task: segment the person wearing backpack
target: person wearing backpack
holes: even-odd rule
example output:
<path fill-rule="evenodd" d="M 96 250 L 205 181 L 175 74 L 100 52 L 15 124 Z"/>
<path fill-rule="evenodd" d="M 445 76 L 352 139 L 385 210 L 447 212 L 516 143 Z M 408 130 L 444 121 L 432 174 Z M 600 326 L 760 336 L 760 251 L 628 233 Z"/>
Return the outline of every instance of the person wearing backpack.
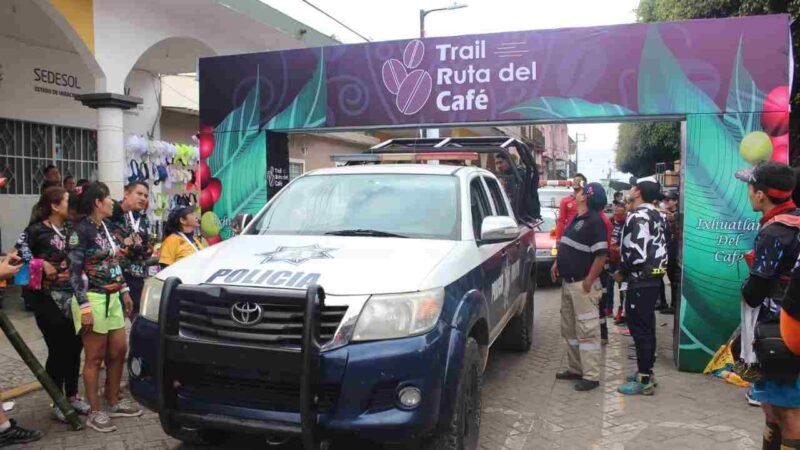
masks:
<path fill-rule="evenodd" d="M 800 356 L 792 355 L 780 338 L 779 317 L 787 311 L 781 307 L 795 303 L 784 301 L 793 295 L 790 284 L 791 276 L 800 255 L 800 212 L 791 197 L 796 184 L 795 173 L 787 165 L 774 162 L 767 162 L 758 165 L 751 170 L 741 170 L 736 173 L 736 178 L 747 183 L 750 203 L 754 211 L 761 212 L 760 227 L 752 252 L 745 256 L 751 270 L 741 289 L 742 297 L 741 352 L 735 368 L 736 373 L 752 383 L 750 397 L 762 405 L 766 421 L 762 445 L 762 449 L 800 449 L 800 385 L 798 378 L 800 367 Z"/>

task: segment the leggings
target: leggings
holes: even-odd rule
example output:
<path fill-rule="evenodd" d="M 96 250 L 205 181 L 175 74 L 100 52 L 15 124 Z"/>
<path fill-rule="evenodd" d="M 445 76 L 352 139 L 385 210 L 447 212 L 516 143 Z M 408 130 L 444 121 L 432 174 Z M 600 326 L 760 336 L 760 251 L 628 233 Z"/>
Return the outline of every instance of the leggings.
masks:
<path fill-rule="evenodd" d="M 82 344 L 80 336 L 75 333 L 73 322 L 67 318 L 47 292 L 43 291 L 31 291 L 31 299 L 37 325 L 42 333 L 48 350 L 48 355 L 45 368 L 48 374 L 59 389 L 63 389 L 64 394 L 69 398 L 78 394 L 78 385 L 81 360 Z"/>

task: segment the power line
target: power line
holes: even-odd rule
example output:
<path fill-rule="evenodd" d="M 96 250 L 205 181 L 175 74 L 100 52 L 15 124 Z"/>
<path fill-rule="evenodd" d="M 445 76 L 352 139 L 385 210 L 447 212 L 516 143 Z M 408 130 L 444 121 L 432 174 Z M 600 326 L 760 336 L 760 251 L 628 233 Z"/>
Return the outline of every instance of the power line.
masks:
<path fill-rule="evenodd" d="M 346 29 L 368 42 L 372 40 L 364 36 L 331 15 L 307 0 L 301 0 L 305 3 L 332 20 Z"/>

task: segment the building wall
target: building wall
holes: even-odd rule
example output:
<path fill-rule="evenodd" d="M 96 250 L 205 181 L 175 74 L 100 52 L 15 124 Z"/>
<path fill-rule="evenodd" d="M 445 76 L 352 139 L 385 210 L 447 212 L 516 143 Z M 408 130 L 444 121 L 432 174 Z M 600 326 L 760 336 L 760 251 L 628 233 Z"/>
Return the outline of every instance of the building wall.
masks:
<path fill-rule="evenodd" d="M 305 161 L 305 171 L 335 166 L 335 164 L 330 157 L 335 154 L 357 153 L 365 150 L 378 143 L 378 139 L 360 135 L 349 140 L 346 135 L 357 135 L 357 133 L 352 133 L 325 135 L 296 134 L 289 136 L 289 159 Z"/>
<path fill-rule="evenodd" d="M 192 136 L 198 133 L 199 121 L 198 116 L 162 109 L 160 122 L 161 136 L 161 140 L 168 142 L 188 144 L 193 144 Z"/>
<path fill-rule="evenodd" d="M 67 126 L 96 129 L 97 113 L 74 100 L 73 95 L 93 92 L 93 78 L 88 69 L 77 54 L 56 49 L 30 45 L 11 38 L 0 36 L 0 117 L 5 118 Z"/>

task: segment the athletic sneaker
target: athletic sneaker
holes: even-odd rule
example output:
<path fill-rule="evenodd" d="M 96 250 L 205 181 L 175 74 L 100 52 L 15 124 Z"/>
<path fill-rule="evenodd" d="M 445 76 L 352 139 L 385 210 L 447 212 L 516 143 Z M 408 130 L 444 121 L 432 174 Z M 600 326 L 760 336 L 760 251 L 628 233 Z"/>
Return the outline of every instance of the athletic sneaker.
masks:
<path fill-rule="evenodd" d="M 107 433 L 116 431 L 117 427 L 112 423 L 111 419 L 108 414 L 104 411 L 100 411 L 96 412 L 92 412 L 86 421 L 86 426 L 90 427 L 96 431 L 103 433 Z"/>
<path fill-rule="evenodd" d="M 91 407 L 86 400 L 78 396 L 75 397 L 68 400 L 70 404 L 80 415 L 88 415 L 91 411 Z"/>
<path fill-rule="evenodd" d="M 634 373 L 626 377 L 626 382 L 632 382 L 636 381 L 638 373 Z M 654 374 L 650 376 L 653 383 L 654 387 L 658 387 L 658 382 Z"/>
<path fill-rule="evenodd" d="M 618 389 L 619 392 L 625 395 L 653 395 L 655 390 L 655 383 L 651 375 L 637 374 L 635 379 L 633 381 L 629 381 L 621 385 Z"/>
<path fill-rule="evenodd" d="M 31 430 L 20 427 L 14 419 L 10 419 L 11 427 L 0 433 L 0 447 L 10 446 L 12 445 L 29 443 L 40 440 L 43 436 L 43 433 L 37 430 Z"/>
<path fill-rule="evenodd" d="M 129 417 L 137 417 L 142 415 L 143 411 L 139 408 L 131 404 L 126 401 L 120 401 L 114 405 L 107 408 L 108 415 L 112 418 Z"/>
<path fill-rule="evenodd" d="M 762 403 L 752 398 L 751 395 L 752 388 L 751 388 L 746 391 L 745 396 L 747 401 L 750 406 L 759 407 L 761 407 Z"/>
<path fill-rule="evenodd" d="M 593 381 L 582 379 L 574 385 L 574 390 L 579 392 L 583 392 L 592 390 L 596 388 L 600 385 L 599 381 Z"/>

